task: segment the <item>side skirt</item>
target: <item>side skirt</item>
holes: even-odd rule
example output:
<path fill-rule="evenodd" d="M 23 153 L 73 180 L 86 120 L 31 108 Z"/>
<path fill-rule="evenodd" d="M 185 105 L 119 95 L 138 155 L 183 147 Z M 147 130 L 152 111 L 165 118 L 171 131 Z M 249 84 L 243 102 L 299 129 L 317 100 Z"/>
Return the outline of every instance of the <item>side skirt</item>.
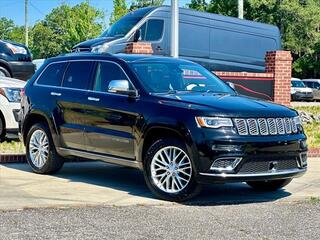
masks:
<path fill-rule="evenodd" d="M 142 163 L 139 162 L 134 160 L 129 160 L 117 157 L 99 154 L 84 151 L 69 149 L 60 147 L 59 150 L 60 153 L 65 156 L 74 156 L 88 159 L 102 161 L 113 164 L 129 167 L 141 169 L 143 169 Z"/>

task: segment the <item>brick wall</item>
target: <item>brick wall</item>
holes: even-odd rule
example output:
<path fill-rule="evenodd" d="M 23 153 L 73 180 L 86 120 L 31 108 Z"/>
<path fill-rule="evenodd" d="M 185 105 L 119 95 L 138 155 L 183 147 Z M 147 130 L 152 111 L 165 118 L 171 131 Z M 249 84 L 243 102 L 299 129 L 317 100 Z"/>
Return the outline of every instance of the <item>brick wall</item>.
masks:
<path fill-rule="evenodd" d="M 274 74 L 274 102 L 286 105 L 290 105 L 291 95 L 290 90 L 291 86 L 292 68 L 292 59 L 291 52 L 287 51 L 271 51 L 266 53 L 265 62 L 265 72 Z"/>
<path fill-rule="evenodd" d="M 125 53 L 130 54 L 153 54 L 153 50 L 151 44 L 152 43 L 144 42 L 131 42 L 133 43 L 128 43 L 125 49 Z"/>
<path fill-rule="evenodd" d="M 291 99 L 291 95 L 290 91 L 291 85 L 292 61 L 292 57 L 290 51 L 271 51 L 266 53 L 265 62 L 265 73 L 258 73 L 236 72 L 215 72 L 219 77 L 226 81 L 233 80 L 238 80 L 243 82 L 251 80 L 255 81 L 261 81 L 261 84 L 265 85 L 256 86 L 259 87 L 263 86 L 267 87 L 267 80 L 272 80 L 272 94 L 270 94 L 271 100 L 277 103 L 289 106 Z M 255 97 L 259 97 L 260 92 L 255 93 Z M 262 94 L 260 98 L 267 99 Z M 248 89 L 254 92 L 256 91 L 254 89 Z"/>

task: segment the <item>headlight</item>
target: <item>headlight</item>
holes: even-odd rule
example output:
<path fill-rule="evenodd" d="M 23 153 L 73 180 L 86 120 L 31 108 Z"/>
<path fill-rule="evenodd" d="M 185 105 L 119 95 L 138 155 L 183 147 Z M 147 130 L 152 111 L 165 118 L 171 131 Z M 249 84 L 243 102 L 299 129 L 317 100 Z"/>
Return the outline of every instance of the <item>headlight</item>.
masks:
<path fill-rule="evenodd" d="M 233 127 L 233 123 L 231 119 L 230 118 L 212 117 L 196 117 L 196 121 L 199 127 L 213 128 L 228 127 Z"/>
<path fill-rule="evenodd" d="M 102 53 L 106 52 L 109 47 L 109 46 L 106 42 L 105 44 L 97 45 L 93 47 L 92 46 L 91 52 L 98 53 Z"/>
<path fill-rule="evenodd" d="M 297 116 L 293 118 L 293 120 L 294 122 L 297 127 L 300 126 L 301 126 L 301 121 L 300 116 Z"/>
<path fill-rule="evenodd" d="M 15 45 L 8 43 L 6 43 L 6 45 L 13 53 L 14 54 L 22 54 L 26 55 L 27 54 L 27 50 L 23 47 Z"/>
<path fill-rule="evenodd" d="M 21 97 L 20 93 L 21 89 L 17 88 L 0 88 L 0 94 L 7 98 L 9 102 L 19 102 L 21 101 Z"/>

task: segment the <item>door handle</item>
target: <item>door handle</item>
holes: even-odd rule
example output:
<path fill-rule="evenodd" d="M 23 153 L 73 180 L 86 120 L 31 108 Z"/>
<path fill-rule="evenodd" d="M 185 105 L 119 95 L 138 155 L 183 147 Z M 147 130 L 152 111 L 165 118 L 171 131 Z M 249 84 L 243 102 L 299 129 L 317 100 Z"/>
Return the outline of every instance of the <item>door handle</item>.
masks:
<path fill-rule="evenodd" d="M 63 94 L 56 92 L 51 92 L 51 94 L 50 92 L 51 96 L 61 96 Z"/>
<path fill-rule="evenodd" d="M 158 51 L 162 51 L 163 49 L 159 46 L 157 46 L 156 50 Z"/>
<path fill-rule="evenodd" d="M 88 98 L 89 101 L 93 101 L 97 102 L 101 100 L 99 98 L 89 97 Z"/>

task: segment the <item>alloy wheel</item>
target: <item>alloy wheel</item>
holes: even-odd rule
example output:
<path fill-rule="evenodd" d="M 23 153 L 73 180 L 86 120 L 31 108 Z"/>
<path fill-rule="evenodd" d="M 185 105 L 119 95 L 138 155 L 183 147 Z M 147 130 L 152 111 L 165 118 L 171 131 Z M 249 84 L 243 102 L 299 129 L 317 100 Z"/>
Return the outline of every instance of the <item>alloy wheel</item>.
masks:
<path fill-rule="evenodd" d="M 159 150 L 154 156 L 151 162 L 151 176 L 154 183 L 158 188 L 167 193 L 177 193 L 183 190 L 187 186 L 191 179 L 192 175 L 192 165 L 190 159 L 186 153 L 181 149 L 177 147 L 173 146 L 168 146 Z"/>
<path fill-rule="evenodd" d="M 32 162 L 37 168 L 41 168 L 44 166 L 48 159 L 49 155 L 49 141 L 47 136 L 45 132 L 41 130 L 38 129 L 32 133 L 29 143 L 29 152 L 30 158 Z"/>

